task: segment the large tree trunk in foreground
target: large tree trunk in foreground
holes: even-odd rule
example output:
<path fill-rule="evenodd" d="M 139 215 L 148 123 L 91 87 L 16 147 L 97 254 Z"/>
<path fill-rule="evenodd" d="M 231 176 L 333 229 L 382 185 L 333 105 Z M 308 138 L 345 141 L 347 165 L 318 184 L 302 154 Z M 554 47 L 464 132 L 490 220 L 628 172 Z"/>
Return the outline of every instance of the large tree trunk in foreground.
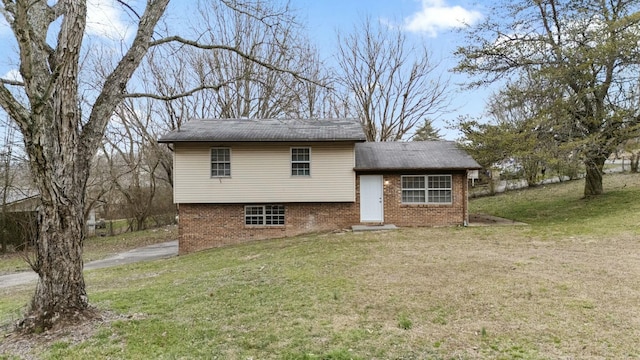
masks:
<path fill-rule="evenodd" d="M 77 103 L 79 59 L 86 20 L 86 4 L 80 2 L 63 4 L 67 13 L 62 20 L 58 45 L 63 48 L 54 62 L 57 72 L 52 74 L 44 71 L 35 71 L 31 73 L 33 85 L 53 82 L 52 93 L 46 100 L 35 103 L 31 101 L 32 110 L 28 122 L 31 126 L 25 129 L 22 123 L 26 149 L 29 156 L 31 173 L 41 197 L 42 203 L 39 210 L 39 222 L 38 237 L 35 243 L 36 259 L 31 265 L 40 277 L 30 306 L 26 326 L 37 331 L 51 327 L 57 319 L 67 318 L 84 313 L 88 306 L 83 275 L 82 246 L 84 238 L 84 195 L 89 174 L 89 162 L 96 150 L 92 148 L 94 140 L 83 136 L 79 126 L 82 122 L 80 110 Z M 34 65 L 22 63 L 20 70 L 27 73 Z M 31 16 L 35 19 L 43 15 L 34 12 Z M 35 87 L 34 92 L 40 91 Z"/>
<path fill-rule="evenodd" d="M 39 214 L 39 236 L 35 246 L 36 260 L 33 266 L 39 276 L 39 281 L 29 309 L 29 316 L 23 326 L 28 329 L 39 331 L 52 327 L 57 319 L 64 318 L 84 317 L 88 306 L 83 275 L 82 244 L 84 237 L 83 205 L 81 201 L 61 198 L 43 206 Z"/>
<path fill-rule="evenodd" d="M 593 159 L 587 159 L 585 162 L 586 170 L 585 181 L 584 196 L 586 197 L 603 194 L 603 169 L 606 157 L 600 156 Z"/>
<path fill-rule="evenodd" d="M 23 137 L 32 175 L 43 202 L 39 211 L 39 227 L 35 242 L 36 257 L 30 263 L 39 276 L 39 282 L 22 326 L 25 331 L 42 331 L 58 324 L 92 315 L 88 303 L 83 275 L 82 247 L 85 235 L 84 218 L 85 193 L 91 160 L 99 147 L 107 123 L 126 92 L 126 85 L 148 50 L 155 26 L 164 12 L 169 0 L 147 0 L 144 12 L 140 17 L 139 27 L 130 47 L 104 81 L 87 118 L 83 118 L 79 105 L 78 82 L 80 57 L 86 22 L 86 1 L 60 0 L 51 4 L 47 0 L 5 1 L 0 7 L 11 28 L 19 49 L 21 82 L 0 81 L 0 105 L 18 125 Z M 6 87 L 6 83 L 20 87 L 23 95 L 18 98 Z M 21 97 L 28 98 L 28 104 L 20 102 Z"/>
<path fill-rule="evenodd" d="M 139 18 L 137 31 L 127 51 L 103 81 L 94 78 L 79 95 L 79 62 L 86 22 L 86 0 L 28 0 L 12 1 L 6 0 L 0 3 L 0 11 L 9 25 L 17 43 L 22 81 L 0 79 L 0 105 L 19 127 L 23 137 L 32 175 L 42 198 L 39 232 L 36 238 L 36 258 L 31 264 L 39 276 L 39 281 L 24 324 L 27 330 L 44 330 L 61 322 L 90 314 L 82 271 L 82 247 L 85 234 L 83 214 L 90 162 L 100 145 L 106 126 L 116 107 L 126 97 L 155 96 L 147 94 L 127 93 L 127 84 L 150 47 L 175 42 L 210 50 L 216 49 L 235 52 L 243 58 L 252 60 L 264 67 L 275 71 L 288 72 L 300 79 L 309 80 L 228 45 L 202 44 L 175 36 L 153 40 L 154 30 L 170 0 L 146 0 L 146 7 L 141 15 L 128 5 L 129 1 L 115 1 Z M 169 100 L 189 95 L 197 90 L 220 87 L 203 85 L 198 88 L 164 99 Z M 78 105 L 85 101 L 92 102 L 90 114 L 82 115 Z"/>

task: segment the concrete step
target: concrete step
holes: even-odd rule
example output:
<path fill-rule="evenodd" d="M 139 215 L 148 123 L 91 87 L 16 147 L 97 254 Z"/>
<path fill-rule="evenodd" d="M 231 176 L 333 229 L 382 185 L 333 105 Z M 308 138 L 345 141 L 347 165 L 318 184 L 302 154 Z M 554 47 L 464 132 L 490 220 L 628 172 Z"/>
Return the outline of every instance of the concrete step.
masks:
<path fill-rule="evenodd" d="M 395 225 L 391 224 L 383 224 L 379 225 L 353 225 L 351 230 L 355 232 L 360 231 L 369 231 L 390 230 L 394 230 L 398 228 Z"/>

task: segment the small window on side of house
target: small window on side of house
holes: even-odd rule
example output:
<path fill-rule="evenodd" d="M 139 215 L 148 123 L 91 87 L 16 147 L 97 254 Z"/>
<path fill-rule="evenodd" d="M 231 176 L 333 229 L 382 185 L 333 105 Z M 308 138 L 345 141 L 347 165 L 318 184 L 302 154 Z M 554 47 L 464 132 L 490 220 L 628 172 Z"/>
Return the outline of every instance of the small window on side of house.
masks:
<path fill-rule="evenodd" d="M 211 177 L 230 177 L 231 166 L 230 157 L 230 148 L 211 148 Z"/>
<path fill-rule="evenodd" d="M 310 176 L 311 150 L 309 147 L 297 147 L 295 148 L 291 148 L 291 176 Z"/>
<path fill-rule="evenodd" d="M 245 208 L 245 225 L 266 226 L 276 226 L 285 225 L 285 209 L 284 205 L 247 205 Z"/>

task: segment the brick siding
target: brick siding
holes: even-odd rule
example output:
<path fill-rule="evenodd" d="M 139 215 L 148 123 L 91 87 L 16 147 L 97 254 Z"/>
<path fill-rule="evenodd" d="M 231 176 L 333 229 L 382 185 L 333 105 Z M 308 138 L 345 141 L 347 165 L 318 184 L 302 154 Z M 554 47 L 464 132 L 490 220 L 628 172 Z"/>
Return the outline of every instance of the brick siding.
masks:
<path fill-rule="evenodd" d="M 179 204 L 179 253 L 182 254 L 210 248 L 250 241 L 293 236 L 305 233 L 328 231 L 347 228 L 359 222 L 359 209 L 355 203 L 284 203 L 285 209 L 285 226 L 269 226 L 245 225 L 244 210 L 245 204 Z"/>
<path fill-rule="evenodd" d="M 462 225 L 468 220 L 467 207 L 467 183 L 466 172 L 458 173 L 446 173 L 452 175 L 452 203 L 448 204 L 402 204 L 401 174 L 383 174 L 384 198 L 384 217 L 385 223 L 406 227 L 421 226 L 439 226 Z M 439 175 L 444 173 L 433 173 Z"/>
<path fill-rule="evenodd" d="M 267 226 L 245 225 L 244 206 L 261 204 L 179 204 L 179 253 L 183 254 L 205 249 L 257 240 L 294 236 L 299 234 L 343 229 L 360 223 L 359 186 L 359 174 L 356 183 L 356 203 L 282 203 L 285 207 L 285 226 Z M 392 173 L 383 174 L 384 198 L 384 223 L 400 226 L 435 226 L 462 225 L 467 219 L 467 184 L 466 171 L 452 173 L 452 204 L 402 204 L 401 175 Z"/>

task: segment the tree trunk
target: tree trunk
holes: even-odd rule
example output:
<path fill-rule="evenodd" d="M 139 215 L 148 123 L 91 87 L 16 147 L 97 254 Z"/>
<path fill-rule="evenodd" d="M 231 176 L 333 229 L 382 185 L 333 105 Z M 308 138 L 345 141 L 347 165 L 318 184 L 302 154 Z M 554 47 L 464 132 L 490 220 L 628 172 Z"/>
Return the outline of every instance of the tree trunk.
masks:
<path fill-rule="evenodd" d="M 85 318 L 87 314 L 88 302 L 83 275 L 82 244 L 85 236 L 82 201 L 74 201 L 68 202 L 62 199 L 56 199 L 51 203 L 44 203 L 39 213 L 39 233 L 38 240 L 35 244 L 36 260 L 33 266 L 39 277 L 35 293 L 31 301 L 28 315 L 22 325 L 26 330 L 38 332 L 50 328 L 60 319 L 71 320 L 75 318 Z"/>
<path fill-rule="evenodd" d="M 34 271 L 40 276 L 25 319 L 21 327 L 26 331 L 35 332 L 46 330 L 59 323 L 63 324 L 71 321 L 85 319 L 93 313 L 89 309 L 83 274 L 82 248 L 85 237 L 84 218 L 85 192 L 93 149 L 82 148 L 77 129 L 67 124 L 80 123 L 80 112 L 74 101 L 71 94 L 53 102 L 49 115 L 34 114 L 31 118 L 32 123 L 39 125 L 37 140 L 26 144 L 29 157 L 31 173 L 40 195 L 41 203 L 38 212 L 38 230 L 35 245 L 35 261 L 31 265 Z M 50 131 L 40 131 L 50 126 Z M 73 85 L 67 85 L 67 89 L 73 89 Z"/>
<path fill-rule="evenodd" d="M 586 172 L 585 181 L 584 196 L 587 197 L 592 196 L 599 195 L 603 194 L 603 169 L 606 158 L 607 157 L 600 156 L 585 160 Z"/>
<path fill-rule="evenodd" d="M 633 153 L 630 159 L 630 171 L 633 173 L 638 173 L 640 160 L 640 153 Z M 623 171 L 624 169 L 624 158 L 623 160 Z"/>
<path fill-rule="evenodd" d="M 0 253 L 4 254 L 8 251 L 7 246 L 8 245 L 6 225 L 6 215 L 7 217 L 6 209 L 6 205 L 2 205 L 2 211 L 0 215 L 0 230 L 1 246 Z"/>
<path fill-rule="evenodd" d="M 127 83 L 149 49 L 155 26 L 164 12 L 169 0 L 147 0 L 144 12 L 140 18 L 137 31 L 130 47 L 104 81 L 87 118 L 83 120 L 79 106 L 78 79 L 82 43 L 86 22 L 86 1 L 59 1 L 50 6 L 45 0 L 4 2 L 12 5 L 1 8 L 11 14 L 6 16 L 17 42 L 24 95 L 28 100 L 28 106 L 24 106 L 4 85 L 0 83 L 0 105 L 11 117 L 20 128 L 28 156 L 31 173 L 43 202 L 39 211 L 39 231 L 35 238 L 36 258 L 30 264 L 40 277 L 28 312 L 19 327 L 26 331 L 43 331 L 59 323 L 63 325 L 68 321 L 81 320 L 93 314 L 88 305 L 83 274 L 82 247 L 85 235 L 83 211 L 90 163 L 100 144 L 106 125 L 123 96 Z M 46 42 L 51 24 L 58 31 L 55 49 Z"/>

